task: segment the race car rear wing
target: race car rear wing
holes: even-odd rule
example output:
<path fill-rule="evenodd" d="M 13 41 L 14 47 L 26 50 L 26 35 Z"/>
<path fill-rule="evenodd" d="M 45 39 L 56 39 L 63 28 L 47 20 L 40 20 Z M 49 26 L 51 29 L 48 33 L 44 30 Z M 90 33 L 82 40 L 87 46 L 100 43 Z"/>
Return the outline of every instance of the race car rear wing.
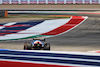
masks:
<path fill-rule="evenodd" d="M 38 40 L 45 41 L 45 39 L 33 38 L 33 40 Z"/>

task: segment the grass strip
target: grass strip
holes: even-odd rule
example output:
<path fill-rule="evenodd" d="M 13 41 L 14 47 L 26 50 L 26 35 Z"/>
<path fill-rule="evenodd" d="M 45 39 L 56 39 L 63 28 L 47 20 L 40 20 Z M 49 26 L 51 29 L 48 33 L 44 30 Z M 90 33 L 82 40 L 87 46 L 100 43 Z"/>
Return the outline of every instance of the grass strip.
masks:
<path fill-rule="evenodd" d="M 70 18 L 70 16 L 69 16 L 65 15 L 67 16 L 63 15 L 57 15 L 59 16 L 55 15 L 8 15 L 8 18 Z"/>

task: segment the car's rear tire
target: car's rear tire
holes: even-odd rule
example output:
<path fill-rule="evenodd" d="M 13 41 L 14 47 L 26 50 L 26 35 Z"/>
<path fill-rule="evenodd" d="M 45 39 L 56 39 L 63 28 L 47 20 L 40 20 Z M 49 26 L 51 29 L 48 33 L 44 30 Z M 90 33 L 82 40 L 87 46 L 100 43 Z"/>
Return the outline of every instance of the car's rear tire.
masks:
<path fill-rule="evenodd" d="M 24 46 L 24 50 L 32 50 L 32 46 L 31 43 L 26 43 L 25 41 Z"/>
<path fill-rule="evenodd" d="M 51 44 L 47 43 L 44 45 L 44 49 L 42 50 L 50 50 L 50 45 Z"/>

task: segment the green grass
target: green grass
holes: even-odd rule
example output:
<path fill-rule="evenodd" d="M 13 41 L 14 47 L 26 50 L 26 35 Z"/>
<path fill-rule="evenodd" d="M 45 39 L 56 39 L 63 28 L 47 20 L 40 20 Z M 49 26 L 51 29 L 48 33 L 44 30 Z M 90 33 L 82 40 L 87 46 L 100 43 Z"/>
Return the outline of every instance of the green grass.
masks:
<path fill-rule="evenodd" d="M 13 18 L 44 18 L 45 19 L 46 18 L 51 19 L 55 19 L 66 18 L 70 18 L 70 16 L 64 15 L 65 16 L 61 15 L 56 16 L 58 15 L 8 15 L 8 17 L 0 17 L 0 19 Z"/>
<path fill-rule="evenodd" d="M 0 19 L 4 19 L 9 17 L 0 17 Z"/>
<path fill-rule="evenodd" d="M 55 16 L 51 15 L 53 16 L 49 15 L 8 15 L 8 18 L 71 18 L 68 16 Z"/>

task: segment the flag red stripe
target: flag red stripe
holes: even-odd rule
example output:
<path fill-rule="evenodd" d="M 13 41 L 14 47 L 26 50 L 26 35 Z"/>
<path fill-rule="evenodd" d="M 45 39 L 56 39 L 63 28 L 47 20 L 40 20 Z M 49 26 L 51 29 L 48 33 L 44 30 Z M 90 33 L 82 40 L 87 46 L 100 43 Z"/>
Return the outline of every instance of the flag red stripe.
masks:
<path fill-rule="evenodd" d="M 76 67 L 74 66 L 68 66 L 56 65 L 46 64 L 42 64 L 30 63 L 18 62 L 6 61 L 0 61 L 0 67 Z"/>
<path fill-rule="evenodd" d="M 53 30 L 46 33 L 41 34 L 44 35 L 56 35 L 64 32 L 69 30 L 74 27 L 80 23 L 85 19 L 80 16 L 73 16 L 71 20 L 67 23 Z"/>

